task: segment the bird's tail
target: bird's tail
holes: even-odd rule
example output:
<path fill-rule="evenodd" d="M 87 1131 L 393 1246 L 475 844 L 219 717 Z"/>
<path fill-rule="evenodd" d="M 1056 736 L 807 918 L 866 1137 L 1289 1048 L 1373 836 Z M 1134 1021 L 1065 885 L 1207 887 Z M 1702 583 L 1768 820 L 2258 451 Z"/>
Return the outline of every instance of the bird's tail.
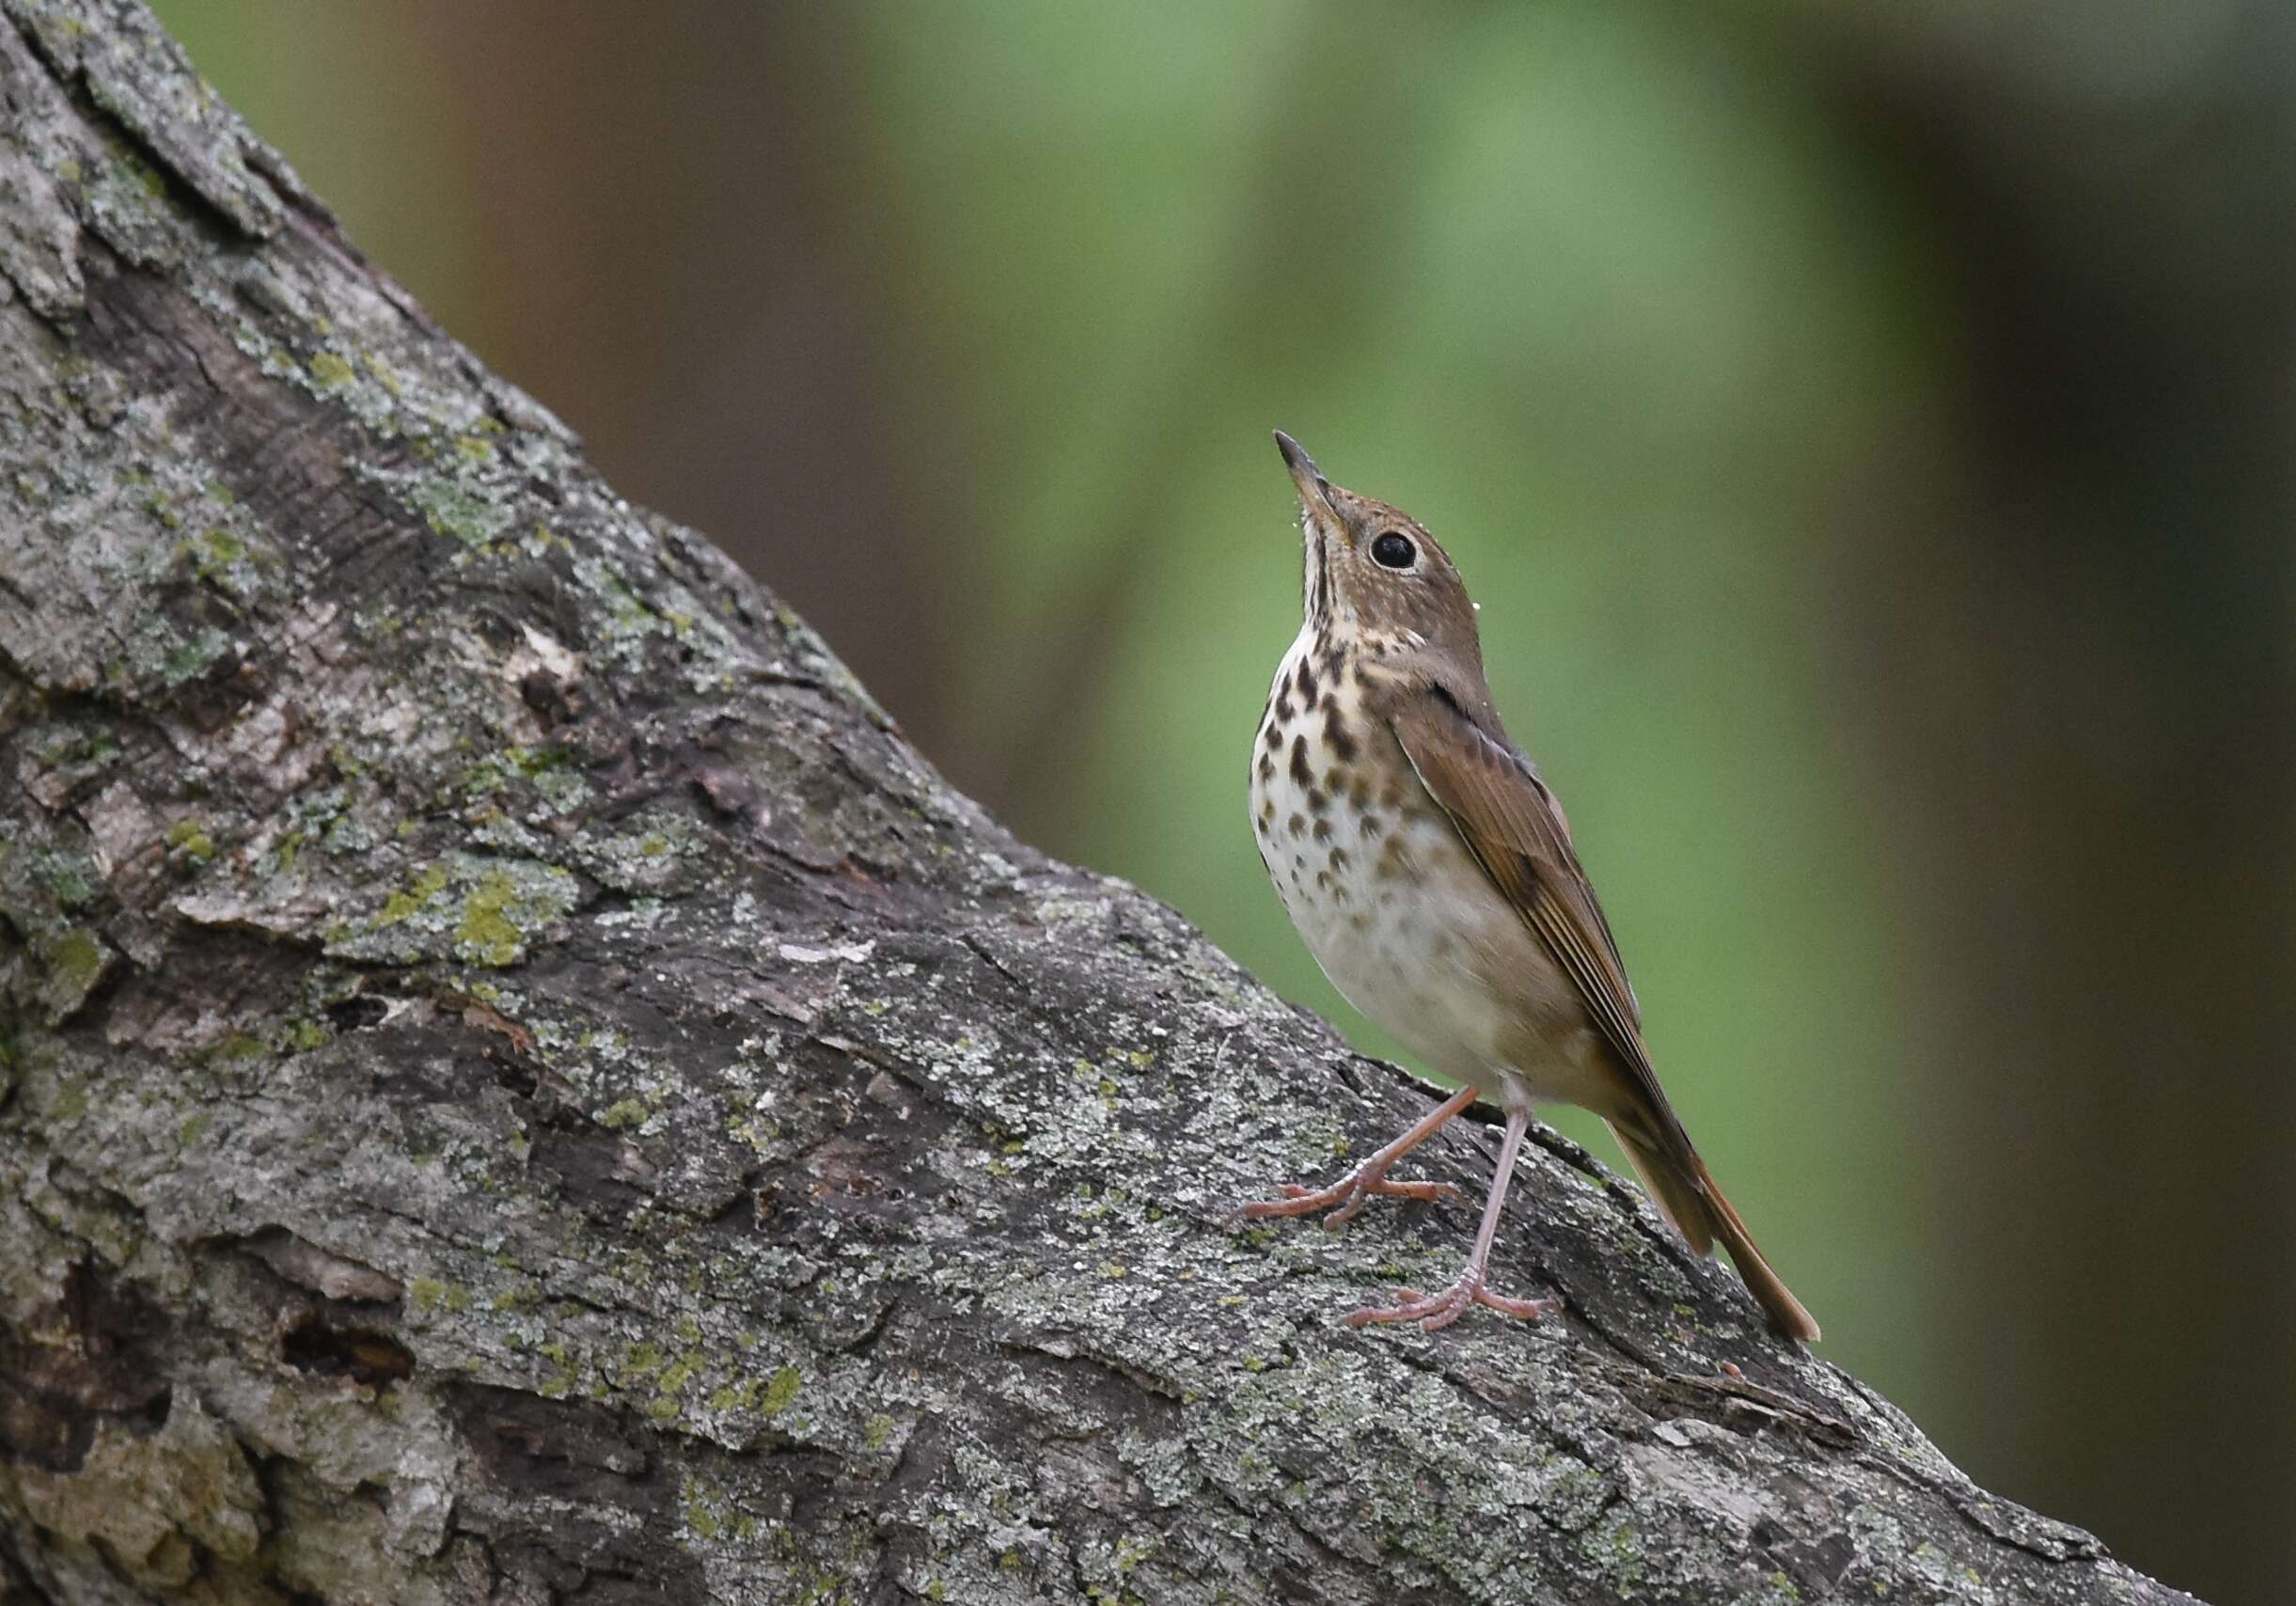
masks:
<path fill-rule="evenodd" d="M 1745 1283 L 1779 1330 L 1802 1342 L 1818 1339 L 1819 1326 L 1786 1287 L 1754 1244 L 1748 1230 L 1694 1152 L 1684 1143 L 1687 1169 L 1659 1145 L 1613 1120 L 1611 1127 L 1646 1189 L 1696 1253 L 1708 1254 L 1716 1239 L 1726 1249 Z"/>

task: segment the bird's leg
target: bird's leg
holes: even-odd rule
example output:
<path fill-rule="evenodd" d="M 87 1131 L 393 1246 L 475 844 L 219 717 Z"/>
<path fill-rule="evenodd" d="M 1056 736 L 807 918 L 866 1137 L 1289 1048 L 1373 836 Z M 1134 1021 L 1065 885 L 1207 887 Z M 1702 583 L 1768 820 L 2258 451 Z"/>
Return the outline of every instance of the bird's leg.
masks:
<path fill-rule="evenodd" d="M 1474 1101 L 1478 1089 L 1471 1085 L 1462 1087 L 1445 1102 L 1338 1181 L 1321 1189 L 1295 1184 L 1282 1186 L 1282 1199 L 1246 1204 L 1237 1209 L 1237 1219 L 1248 1220 L 1304 1215 L 1336 1204 L 1325 1225 L 1339 1226 L 1357 1213 L 1367 1196 L 1376 1193 L 1428 1200 L 1457 1191 L 1448 1184 L 1422 1181 L 1389 1182 L 1384 1175 L 1390 1166 Z"/>
<path fill-rule="evenodd" d="M 1486 1204 L 1479 1232 L 1463 1274 L 1447 1289 L 1424 1298 L 1412 1288 L 1398 1291 L 1405 1302 L 1393 1307 L 1361 1309 L 1344 1318 L 1348 1326 L 1360 1327 L 1378 1323 L 1418 1320 L 1425 1330 L 1436 1330 L 1457 1319 L 1470 1305 L 1481 1304 L 1516 1317 L 1532 1319 L 1549 1313 L 1560 1303 L 1555 1299 L 1516 1299 L 1494 1294 L 1485 1286 L 1486 1267 L 1519 1147 L 1531 1119 L 1528 1109 L 1510 1110 L 1495 1178 Z"/>

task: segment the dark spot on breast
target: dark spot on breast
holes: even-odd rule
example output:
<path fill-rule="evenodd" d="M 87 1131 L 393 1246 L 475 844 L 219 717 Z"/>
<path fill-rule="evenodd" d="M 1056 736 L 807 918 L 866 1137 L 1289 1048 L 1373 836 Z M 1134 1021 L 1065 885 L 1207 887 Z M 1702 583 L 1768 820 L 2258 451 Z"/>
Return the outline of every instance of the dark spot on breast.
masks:
<path fill-rule="evenodd" d="M 1368 810 L 1370 802 L 1370 790 L 1368 781 L 1360 775 L 1349 788 L 1349 801 L 1351 806 L 1359 811 Z"/>
<path fill-rule="evenodd" d="M 1334 704 L 1329 707 L 1326 716 L 1324 732 L 1325 740 L 1337 759 L 1343 764 L 1352 763 L 1359 753 L 1358 744 L 1350 727 Z"/>
<path fill-rule="evenodd" d="M 1309 768 L 1305 734 L 1295 735 L 1292 746 L 1289 765 L 1290 778 L 1298 785 L 1304 788 L 1313 786 L 1313 779 Z"/>
<path fill-rule="evenodd" d="M 1293 717 L 1293 709 L 1289 698 L 1288 688 L 1276 699 L 1274 705 L 1275 716 L 1279 723 L 1288 724 Z"/>
<path fill-rule="evenodd" d="M 1376 813 L 1366 811 L 1361 812 L 1359 822 L 1359 833 L 1366 840 L 1375 840 L 1382 833 L 1384 827 L 1382 820 Z M 1360 803 L 1358 799 L 1357 807 L 1360 808 Z"/>
<path fill-rule="evenodd" d="M 1325 776 L 1325 784 L 1336 795 L 1345 795 L 1346 788 L 1346 775 L 1345 769 L 1336 764 L 1328 769 Z"/>
<path fill-rule="evenodd" d="M 1264 753 L 1259 760 L 1257 769 L 1258 776 L 1262 781 L 1270 781 L 1274 779 L 1275 771 L 1272 757 Z"/>
<path fill-rule="evenodd" d="M 1332 878 L 1329 871 L 1318 871 L 1315 877 L 1315 885 L 1319 890 L 1329 890 L 1332 884 Z"/>
<path fill-rule="evenodd" d="M 1298 837 L 1304 834 L 1307 823 L 1304 816 L 1297 812 L 1293 812 L 1286 821 L 1286 830 L 1290 836 Z"/>
<path fill-rule="evenodd" d="M 1304 656 L 1298 666 L 1296 682 L 1305 707 L 1312 711 L 1317 703 L 1317 683 L 1308 661 Z"/>
<path fill-rule="evenodd" d="M 1332 827 L 1329 819 L 1318 817 L 1313 827 L 1312 836 L 1318 842 L 1325 842 L 1330 839 Z"/>
<path fill-rule="evenodd" d="M 1329 858 L 1329 868 L 1336 873 L 1345 871 L 1352 862 L 1351 855 L 1344 847 L 1334 846 L 1330 851 Z"/>
<path fill-rule="evenodd" d="M 1263 802 L 1259 814 L 1260 823 L 1265 827 L 1272 824 L 1275 811 L 1274 802 L 1270 800 Z"/>
<path fill-rule="evenodd" d="M 1330 801 L 1329 797 L 1323 790 L 1311 786 L 1307 795 L 1307 805 L 1311 812 L 1320 815 L 1329 810 Z"/>
<path fill-rule="evenodd" d="M 1359 661 L 1353 666 L 1352 678 L 1359 688 L 1369 689 L 1371 685 L 1371 680 L 1362 663 Z"/>
<path fill-rule="evenodd" d="M 1282 733 L 1276 722 L 1271 718 L 1266 723 L 1263 732 L 1263 739 L 1269 749 L 1274 750 L 1282 746 Z"/>
<path fill-rule="evenodd" d="M 1344 661 L 1344 653 L 1337 645 L 1326 643 L 1320 647 L 1318 657 L 1327 676 L 1337 682 Z"/>

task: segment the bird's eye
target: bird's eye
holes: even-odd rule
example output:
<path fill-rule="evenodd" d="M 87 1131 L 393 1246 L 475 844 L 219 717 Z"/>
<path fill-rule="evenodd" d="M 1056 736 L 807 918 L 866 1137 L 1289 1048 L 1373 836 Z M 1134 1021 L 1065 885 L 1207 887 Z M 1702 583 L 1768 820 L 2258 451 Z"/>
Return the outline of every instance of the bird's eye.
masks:
<path fill-rule="evenodd" d="M 1393 570 L 1408 569 L 1416 558 L 1416 549 L 1413 543 L 1406 536 L 1396 531 L 1388 531 L 1377 536 L 1372 543 L 1371 552 L 1375 560 L 1382 566 Z"/>

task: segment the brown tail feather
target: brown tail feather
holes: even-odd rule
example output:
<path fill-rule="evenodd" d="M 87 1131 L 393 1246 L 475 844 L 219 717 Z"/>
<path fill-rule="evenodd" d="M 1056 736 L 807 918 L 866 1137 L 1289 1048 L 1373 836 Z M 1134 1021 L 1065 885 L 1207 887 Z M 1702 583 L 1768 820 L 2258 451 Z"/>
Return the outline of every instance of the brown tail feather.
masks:
<path fill-rule="evenodd" d="M 1819 1326 L 1789 1291 L 1755 1246 L 1743 1222 L 1694 1153 L 1688 1157 L 1692 1172 L 1688 1175 L 1662 1151 L 1612 1122 L 1612 1128 L 1647 1191 L 1696 1253 L 1706 1254 L 1717 1238 L 1728 1252 L 1746 1285 L 1781 1332 L 1806 1343 L 1819 1338 Z"/>

